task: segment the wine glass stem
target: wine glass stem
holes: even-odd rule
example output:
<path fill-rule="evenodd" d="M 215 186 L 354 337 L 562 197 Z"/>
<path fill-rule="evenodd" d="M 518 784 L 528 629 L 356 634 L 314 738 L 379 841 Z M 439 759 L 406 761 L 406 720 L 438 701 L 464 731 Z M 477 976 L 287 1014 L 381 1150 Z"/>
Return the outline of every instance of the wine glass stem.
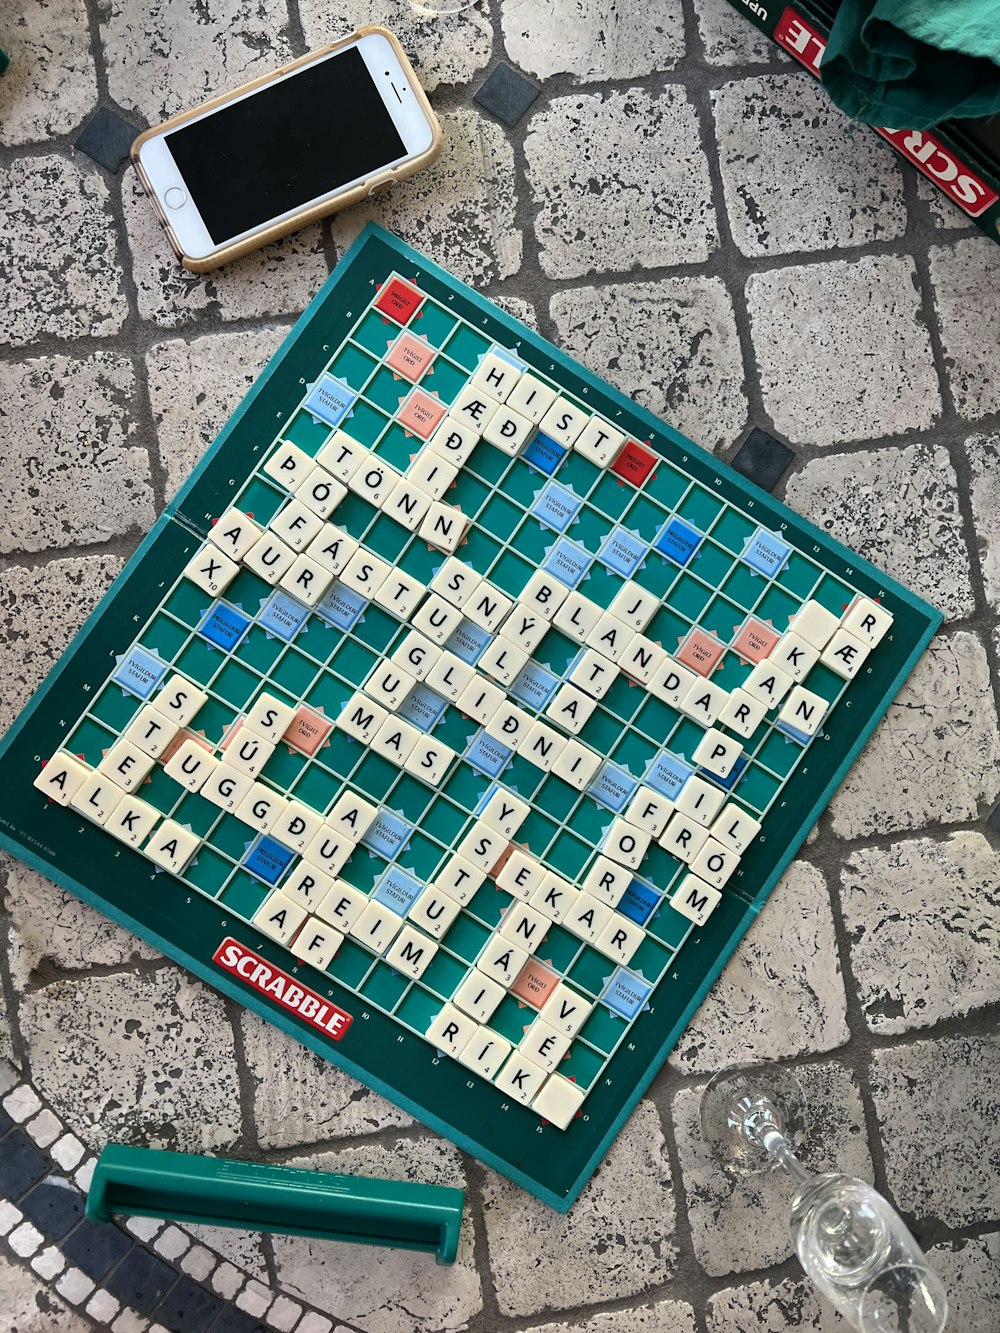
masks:
<path fill-rule="evenodd" d="M 779 1162 L 782 1167 L 799 1186 L 810 1178 L 810 1174 L 797 1158 L 789 1141 L 774 1125 L 763 1125 L 757 1132 L 757 1140 L 760 1146 Z"/>

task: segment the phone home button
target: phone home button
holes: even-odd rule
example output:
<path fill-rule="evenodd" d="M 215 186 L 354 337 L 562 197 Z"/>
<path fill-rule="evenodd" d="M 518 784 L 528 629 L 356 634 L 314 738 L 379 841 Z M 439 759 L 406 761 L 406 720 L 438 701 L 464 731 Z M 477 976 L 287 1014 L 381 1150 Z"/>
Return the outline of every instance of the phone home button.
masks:
<path fill-rule="evenodd" d="M 185 191 L 178 187 L 169 187 L 164 194 L 164 201 L 169 208 L 178 209 L 184 206 L 187 201 L 187 196 Z"/>

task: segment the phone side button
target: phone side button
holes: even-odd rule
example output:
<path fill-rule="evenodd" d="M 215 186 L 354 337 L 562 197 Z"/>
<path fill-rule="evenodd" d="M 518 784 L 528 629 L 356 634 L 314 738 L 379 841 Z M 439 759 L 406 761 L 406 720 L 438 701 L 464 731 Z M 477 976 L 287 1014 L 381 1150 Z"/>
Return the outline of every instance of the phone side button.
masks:
<path fill-rule="evenodd" d="M 176 209 L 183 207 L 187 201 L 187 196 L 185 191 L 178 187 L 169 187 L 164 194 L 164 201 L 169 208 Z"/>
<path fill-rule="evenodd" d="M 369 188 L 368 193 L 369 198 L 388 190 L 395 182 L 389 179 L 388 181 L 378 182 L 374 184 Z"/>

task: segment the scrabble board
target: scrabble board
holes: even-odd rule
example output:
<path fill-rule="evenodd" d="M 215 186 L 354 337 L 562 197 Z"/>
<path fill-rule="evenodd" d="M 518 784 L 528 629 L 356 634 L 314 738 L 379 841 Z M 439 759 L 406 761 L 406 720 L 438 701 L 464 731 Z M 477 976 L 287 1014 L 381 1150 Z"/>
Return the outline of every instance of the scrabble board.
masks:
<path fill-rule="evenodd" d="M 392 236 L 371 226 L 340 264 L 7 737 L 0 752 L 0 841 L 10 850 L 561 1211 L 576 1198 L 940 623 L 939 614 Z"/>

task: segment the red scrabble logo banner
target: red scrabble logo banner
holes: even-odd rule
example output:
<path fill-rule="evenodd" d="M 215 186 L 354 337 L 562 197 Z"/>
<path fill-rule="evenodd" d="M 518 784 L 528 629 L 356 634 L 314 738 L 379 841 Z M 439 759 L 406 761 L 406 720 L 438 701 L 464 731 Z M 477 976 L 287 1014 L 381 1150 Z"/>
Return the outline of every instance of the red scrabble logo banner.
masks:
<path fill-rule="evenodd" d="M 897 130 L 884 127 L 872 127 L 972 218 L 979 217 L 1000 198 L 996 191 L 929 131 Z M 826 48 L 826 38 L 792 8 L 786 7 L 774 31 L 775 40 L 818 78 L 820 62 Z"/>
<path fill-rule="evenodd" d="M 246 985 L 275 1001 L 336 1041 L 342 1038 L 353 1020 L 350 1015 L 234 939 L 228 936 L 219 946 L 213 956 L 213 961 L 224 970 L 237 977 Z"/>

